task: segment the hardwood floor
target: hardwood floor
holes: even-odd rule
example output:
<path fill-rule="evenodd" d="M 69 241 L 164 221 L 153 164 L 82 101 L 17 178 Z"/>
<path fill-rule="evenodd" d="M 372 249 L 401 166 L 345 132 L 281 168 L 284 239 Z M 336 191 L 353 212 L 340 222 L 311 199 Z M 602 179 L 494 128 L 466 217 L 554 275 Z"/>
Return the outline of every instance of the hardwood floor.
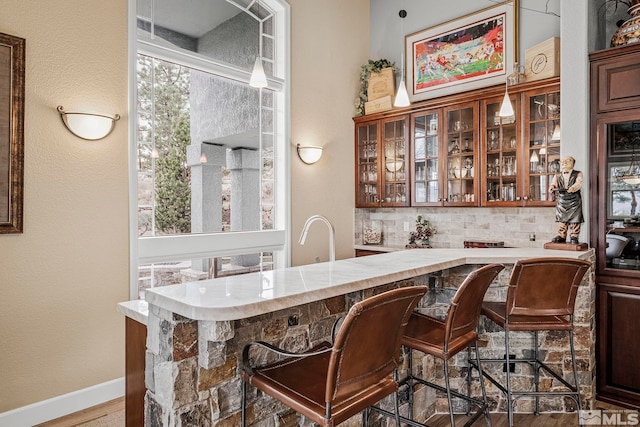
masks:
<path fill-rule="evenodd" d="M 578 426 L 578 418 L 577 414 L 550 413 L 552 414 L 542 414 L 538 416 L 531 414 L 515 414 L 514 419 L 514 426 L 559 427 L 574 426 Z M 449 414 L 439 414 L 430 418 L 427 422 L 429 427 L 441 427 L 450 426 Z M 507 427 L 507 413 L 491 413 L 491 420 L 492 427 Z M 456 425 L 464 425 L 465 420 L 469 418 L 464 415 L 459 415 L 455 417 Z M 472 426 L 477 427 L 485 426 L 485 422 L 484 417 L 480 417 Z"/>
<path fill-rule="evenodd" d="M 124 396 L 105 403 L 53 420 L 34 426 L 35 427 L 124 427 L 124 409 L 125 405 Z"/>
<path fill-rule="evenodd" d="M 120 398 L 85 410 L 35 426 L 35 427 L 124 427 L 124 398 Z M 578 426 L 578 414 L 549 413 L 536 416 L 532 414 L 515 414 L 514 426 L 558 427 Z M 436 414 L 427 421 L 429 427 L 444 427 L 450 425 L 448 414 Z M 507 427 L 506 413 L 491 413 L 492 427 Z M 625 409 L 596 401 L 595 409 Z M 467 418 L 465 415 L 456 415 L 456 424 L 462 425 Z M 476 427 L 485 426 L 484 417 L 480 417 L 472 426 Z"/>

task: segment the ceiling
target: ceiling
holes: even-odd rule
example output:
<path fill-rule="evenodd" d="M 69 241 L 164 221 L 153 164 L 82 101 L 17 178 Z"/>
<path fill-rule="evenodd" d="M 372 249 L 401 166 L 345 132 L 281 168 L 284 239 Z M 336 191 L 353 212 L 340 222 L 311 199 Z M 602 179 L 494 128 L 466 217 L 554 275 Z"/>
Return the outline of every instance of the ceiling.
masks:
<path fill-rule="evenodd" d="M 151 20 L 151 4 L 154 8 L 154 20 L 156 25 L 196 38 L 201 36 L 242 11 L 238 6 L 245 8 L 254 2 L 253 0 L 137 0 L 137 16 Z M 237 6 L 231 3 L 237 3 Z"/>

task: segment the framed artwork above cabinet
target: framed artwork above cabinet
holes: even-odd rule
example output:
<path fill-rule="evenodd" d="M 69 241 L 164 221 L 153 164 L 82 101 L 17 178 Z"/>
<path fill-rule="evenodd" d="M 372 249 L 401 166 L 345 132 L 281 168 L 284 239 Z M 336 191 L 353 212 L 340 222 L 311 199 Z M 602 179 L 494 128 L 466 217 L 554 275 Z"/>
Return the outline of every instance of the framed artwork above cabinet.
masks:
<path fill-rule="evenodd" d="M 558 77 L 511 86 L 509 92 L 516 112 L 515 116 L 504 118 L 497 116 L 504 93 L 504 85 L 443 97 L 414 104 L 410 107 L 354 118 L 356 139 L 356 207 L 399 207 L 403 206 L 466 207 L 494 206 L 507 207 L 538 206 L 555 206 L 555 202 L 547 191 L 554 173 L 559 172 L 560 141 L 559 134 L 560 114 L 560 85 Z"/>

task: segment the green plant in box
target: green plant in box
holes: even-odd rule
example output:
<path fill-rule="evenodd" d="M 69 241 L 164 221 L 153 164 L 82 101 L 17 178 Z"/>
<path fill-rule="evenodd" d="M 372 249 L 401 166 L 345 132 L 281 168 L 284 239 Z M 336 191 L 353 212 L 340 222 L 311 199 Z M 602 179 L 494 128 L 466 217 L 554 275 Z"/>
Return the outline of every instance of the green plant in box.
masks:
<path fill-rule="evenodd" d="M 356 112 L 356 116 L 360 116 L 364 114 L 365 110 L 365 104 L 368 100 L 368 80 L 372 72 L 378 73 L 385 68 L 392 68 L 394 72 L 398 69 L 394 62 L 392 62 L 386 59 L 372 60 L 370 59 L 367 64 L 361 66 L 360 77 L 360 91 L 358 97 L 355 102 Z"/>

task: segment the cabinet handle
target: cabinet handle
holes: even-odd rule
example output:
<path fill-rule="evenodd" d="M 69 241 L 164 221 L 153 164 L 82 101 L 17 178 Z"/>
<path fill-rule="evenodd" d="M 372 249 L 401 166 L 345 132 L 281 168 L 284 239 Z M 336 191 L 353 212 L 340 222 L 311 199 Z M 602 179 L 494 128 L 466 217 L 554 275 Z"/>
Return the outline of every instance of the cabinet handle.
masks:
<path fill-rule="evenodd" d="M 520 201 L 521 199 L 522 198 L 518 196 L 517 198 L 516 196 L 516 201 Z"/>
<path fill-rule="evenodd" d="M 523 199 L 524 200 L 526 201 L 530 199 L 529 198 L 528 196 L 524 196 Z"/>

